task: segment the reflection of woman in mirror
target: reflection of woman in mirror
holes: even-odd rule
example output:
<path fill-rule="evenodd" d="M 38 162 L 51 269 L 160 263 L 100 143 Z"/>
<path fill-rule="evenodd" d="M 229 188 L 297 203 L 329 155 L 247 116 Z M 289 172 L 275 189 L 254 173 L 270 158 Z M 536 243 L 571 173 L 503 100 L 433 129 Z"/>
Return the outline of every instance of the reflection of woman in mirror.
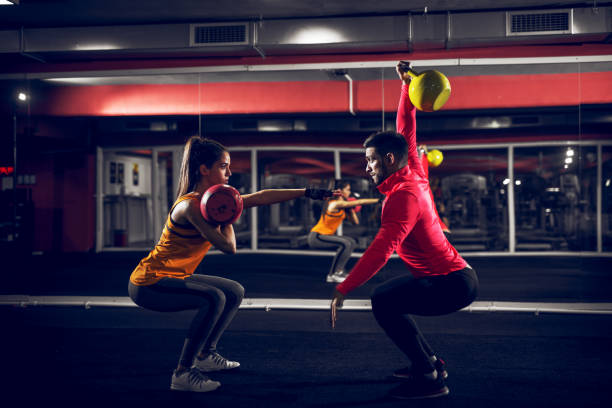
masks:
<path fill-rule="evenodd" d="M 351 196 L 351 184 L 347 181 L 337 181 L 334 189 L 340 189 L 341 195 L 329 201 L 324 204 L 318 222 L 312 229 L 308 236 L 308 243 L 311 249 L 337 249 L 327 276 L 325 281 L 338 283 L 343 281 L 347 274 L 344 270 L 345 266 L 356 246 L 355 240 L 350 237 L 336 235 L 336 231 L 345 219 L 358 226 L 359 220 L 358 213 L 362 205 L 379 203 L 379 199 L 375 198 L 355 199 Z"/>

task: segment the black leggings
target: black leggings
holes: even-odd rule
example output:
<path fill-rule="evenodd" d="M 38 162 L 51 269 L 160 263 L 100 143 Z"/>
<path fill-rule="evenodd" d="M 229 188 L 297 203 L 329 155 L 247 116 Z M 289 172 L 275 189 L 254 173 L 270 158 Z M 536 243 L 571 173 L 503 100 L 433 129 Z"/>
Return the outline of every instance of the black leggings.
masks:
<path fill-rule="evenodd" d="M 244 296 L 244 288 L 237 282 L 219 277 L 195 274 L 185 279 L 164 278 L 155 284 L 146 286 L 137 286 L 129 283 L 128 291 L 131 298 L 137 305 L 150 310 L 165 312 L 173 312 L 189 310 L 198 310 L 190 326 L 181 354 L 179 364 L 186 367 L 191 367 L 196 353 L 200 350 L 207 352 L 214 352 L 219 339 L 235 315 Z"/>
<path fill-rule="evenodd" d="M 414 320 L 409 314 L 425 316 L 434 316 L 448 314 L 461 309 L 472 303 L 477 296 L 478 286 L 478 279 L 474 270 L 470 266 L 446 275 L 418 278 L 408 275 L 392 279 L 375 288 L 371 297 L 373 313 L 378 323 L 392 340 L 410 359 L 415 372 L 427 373 L 434 370 L 430 357 L 435 354 L 418 328 Z"/>
<path fill-rule="evenodd" d="M 311 248 L 316 249 L 338 249 L 333 259 L 329 274 L 332 274 L 338 272 L 343 271 L 356 246 L 355 240 L 347 236 L 327 235 L 316 233 L 318 232 L 311 231 L 308 236 L 308 243 Z"/>

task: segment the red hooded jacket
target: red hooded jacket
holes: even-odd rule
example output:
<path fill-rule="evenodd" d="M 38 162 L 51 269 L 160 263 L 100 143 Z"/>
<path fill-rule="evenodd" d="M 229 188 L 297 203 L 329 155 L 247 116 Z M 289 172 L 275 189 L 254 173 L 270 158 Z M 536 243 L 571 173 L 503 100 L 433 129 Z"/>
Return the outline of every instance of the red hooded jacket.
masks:
<path fill-rule="evenodd" d="M 443 233 L 431 194 L 428 181 L 417 152 L 416 133 L 416 110 L 408 96 L 408 84 L 402 86 L 397 116 L 397 132 L 403 135 L 408 143 L 408 164 L 391 175 L 378 186 L 378 190 L 386 196 L 382 206 L 381 226 L 375 238 L 345 280 L 337 286 L 337 290 L 345 295 L 363 284 L 376 274 L 386 263 L 392 254 L 396 252 L 415 277 L 443 275 L 465 268 L 467 263 L 449 242 Z"/>

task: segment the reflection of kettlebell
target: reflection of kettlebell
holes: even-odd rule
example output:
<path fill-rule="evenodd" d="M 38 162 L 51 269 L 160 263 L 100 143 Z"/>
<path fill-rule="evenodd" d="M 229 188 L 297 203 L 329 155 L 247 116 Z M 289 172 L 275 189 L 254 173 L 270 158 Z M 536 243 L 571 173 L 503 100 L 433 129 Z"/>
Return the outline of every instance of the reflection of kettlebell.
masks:
<path fill-rule="evenodd" d="M 416 108 L 422 111 L 430 112 L 439 110 L 446 102 L 450 96 L 451 90 L 450 82 L 446 76 L 440 72 L 435 70 L 429 70 L 419 73 L 413 70 L 407 63 L 403 63 L 402 70 L 412 77 L 409 87 L 409 95 L 410 99 Z"/>
<path fill-rule="evenodd" d="M 433 149 L 427 153 L 427 159 L 430 166 L 435 167 L 439 166 L 442 162 L 443 160 L 443 156 L 442 152 L 436 149 Z"/>

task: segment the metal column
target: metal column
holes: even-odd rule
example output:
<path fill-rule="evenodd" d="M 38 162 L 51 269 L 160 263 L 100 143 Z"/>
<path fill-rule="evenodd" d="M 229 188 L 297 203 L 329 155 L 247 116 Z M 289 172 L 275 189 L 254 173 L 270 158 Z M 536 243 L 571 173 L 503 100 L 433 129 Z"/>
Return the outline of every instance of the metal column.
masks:
<path fill-rule="evenodd" d="M 514 146 L 508 146 L 508 177 L 509 181 L 508 186 L 508 195 L 507 193 L 508 201 L 508 216 L 509 238 L 509 252 L 513 254 L 516 250 L 516 235 L 515 222 L 514 187 L 514 174 L 513 170 L 514 164 Z"/>
<path fill-rule="evenodd" d="M 603 165 L 602 162 L 603 158 L 602 149 L 602 145 L 598 143 L 597 148 L 597 172 L 596 203 L 596 220 L 597 242 L 597 253 L 602 253 L 603 249 L 603 240 L 602 233 L 603 235 L 602 221 L 603 223 L 602 212 L 603 208 L 602 203 L 602 192 L 603 174 L 602 169 Z"/>
<path fill-rule="evenodd" d="M 334 176 L 336 180 L 340 180 L 341 178 L 341 170 L 340 155 L 340 151 L 336 149 L 333 153 L 334 155 Z M 343 226 L 344 225 L 340 224 L 337 230 L 337 235 L 342 237 L 343 233 Z"/>
<path fill-rule="evenodd" d="M 251 250 L 258 250 L 258 229 L 257 207 L 251 207 Z M 251 152 L 251 193 L 256 193 L 258 186 L 257 179 L 258 181 L 257 150 L 254 148 Z"/>
<path fill-rule="evenodd" d="M 153 228 L 153 236 L 160 233 L 162 226 L 160 210 L 160 199 L 159 195 L 160 193 L 159 174 L 158 151 L 155 147 L 152 151 L 151 160 L 152 166 L 151 189 Z"/>
<path fill-rule="evenodd" d="M 104 155 L 102 147 L 96 147 L 96 193 L 95 197 L 96 201 L 96 229 L 95 250 L 97 253 L 102 251 L 104 244 L 104 195 L 103 191 L 104 181 Z"/>

